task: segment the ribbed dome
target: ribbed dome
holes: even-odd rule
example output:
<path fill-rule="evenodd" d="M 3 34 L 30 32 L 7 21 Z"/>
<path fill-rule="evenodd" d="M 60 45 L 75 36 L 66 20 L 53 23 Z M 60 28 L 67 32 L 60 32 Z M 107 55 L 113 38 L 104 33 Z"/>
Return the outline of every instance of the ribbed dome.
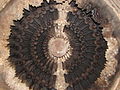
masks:
<path fill-rule="evenodd" d="M 66 34 L 66 37 L 61 34 L 57 36 L 56 32 L 55 31 L 55 26 L 54 21 L 58 19 L 59 18 L 59 14 L 58 10 L 54 6 L 62 3 L 57 3 L 53 0 L 50 0 L 49 4 L 46 0 L 43 0 L 43 3 L 38 7 L 29 6 L 29 10 L 23 9 L 24 13 L 22 18 L 20 20 L 14 21 L 14 26 L 11 26 L 11 33 L 9 37 L 9 41 L 10 53 L 9 61 L 16 71 L 16 75 L 20 80 L 21 78 L 22 82 L 26 83 L 28 87 L 33 88 L 33 90 L 56 90 L 55 86 L 57 75 L 53 74 L 57 71 L 58 64 L 56 60 L 60 58 L 64 59 L 63 66 L 63 70 L 66 70 L 66 73 L 64 75 L 65 81 L 68 85 L 69 86 L 65 89 L 68 90 L 86 90 L 90 88 L 99 77 L 101 72 L 103 69 L 106 62 L 105 54 L 107 47 L 107 43 L 104 38 L 102 34 L 102 28 L 99 21 L 98 23 L 97 20 L 97 15 L 98 14 L 94 13 L 93 14 L 94 8 L 79 8 L 75 2 L 73 1 L 69 3 L 75 10 L 67 12 L 67 21 L 69 24 L 64 26 L 63 32 L 61 32 Z"/>

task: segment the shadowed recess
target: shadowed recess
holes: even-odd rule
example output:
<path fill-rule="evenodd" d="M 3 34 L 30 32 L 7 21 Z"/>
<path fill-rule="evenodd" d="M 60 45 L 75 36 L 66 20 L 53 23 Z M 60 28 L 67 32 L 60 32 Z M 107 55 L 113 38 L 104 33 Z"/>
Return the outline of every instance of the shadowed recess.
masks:
<path fill-rule="evenodd" d="M 43 0 L 43 3 L 41 3 L 41 6 L 37 7 L 30 5 L 29 6 L 29 10 L 24 9 L 23 12 L 23 17 L 19 20 L 14 20 L 14 26 L 11 26 L 11 33 L 9 37 L 9 41 L 10 53 L 9 59 L 8 59 L 13 67 L 15 68 L 16 76 L 24 82 L 28 87 L 33 89 L 34 90 L 55 90 L 55 85 L 56 77 L 57 76 L 52 74 L 57 70 L 57 63 L 50 59 L 48 53 L 45 52 L 48 52 L 48 42 L 54 30 L 54 23 L 53 23 L 58 17 L 58 10 L 53 6 L 57 4 L 54 0 L 50 0 L 50 2 L 48 2 L 45 0 Z"/>
<path fill-rule="evenodd" d="M 67 74 L 64 74 L 65 80 L 69 85 L 66 89 L 67 90 L 87 90 L 91 88 L 91 87 L 94 83 L 100 76 L 101 71 L 104 69 L 104 66 L 106 62 L 105 53 L 107 48 L 107 43 L 104 38 L 102 34 L 102 28 L 100 24 L 100 22 L 95 21 L 100 19 L 99 18 L 96 8 L 92 8 L 91 4 L 86 5 L 86 7 L 82 8 L 76 7 L 78 6 L 75 1 L 76 0 L 74 0 L 70 2 L 71 7 L 75 8 L 75 10 L 73 11 L 69 11 L 67 15 L 67 20 L 70 24 L 65 26 L 64 28 L 64 32 L 67 33 L 70 39 L 70 44 L 73 49 L 71 57 L 63 63 L 63 67 L 67 70 Z"/>

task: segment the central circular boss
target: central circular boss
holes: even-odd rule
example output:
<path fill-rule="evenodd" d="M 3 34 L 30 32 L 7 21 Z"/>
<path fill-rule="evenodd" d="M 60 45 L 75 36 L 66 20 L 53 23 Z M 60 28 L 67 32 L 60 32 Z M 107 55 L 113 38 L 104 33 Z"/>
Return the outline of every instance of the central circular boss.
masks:
<path fill-rule="evenodd" d="M 52 56 L 57 57 L 61 57 L 65 55 L 68 50 L 69 46 L 69 42 L 63 38 L 58 37 L 54 37 L 50 39 L 48 43 L 49 54 Z"/>

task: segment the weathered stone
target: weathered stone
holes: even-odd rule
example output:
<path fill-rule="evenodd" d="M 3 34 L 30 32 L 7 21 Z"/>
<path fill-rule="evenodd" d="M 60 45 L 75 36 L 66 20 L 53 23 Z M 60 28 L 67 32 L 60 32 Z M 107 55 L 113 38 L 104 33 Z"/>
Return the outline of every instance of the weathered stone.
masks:
<path fill-rule="evenodd" d="M 0 65 L 4 65 L 4 67 L 5 67 L 3 71 L 6 73 L 6 76 L 4 77 L 6 82 L 8 82 L 11 88 L 13 88 L 17 90 L 21 90 L 21 87 L 24 90 L 28 90 L 28 88 L 17 80 L 16 78 L 14 79 L 13 80 L 14 76 L 14 70 L 11 68 L 9 66 L 6 61 L 6 60 L 9 55 L 9 51 L 5 46 L 9 43 L 5 40 L 9 38 L 8 37 L 10 33 L 10 28 L 9 28 L 12 23 L 13 25 L 13 21 L 11 20 L 20 19 L 22 17 L 23 9 L 23 8 L 27 8 L 28 9 L 29 4 L 35 5 L 39 6 L 41 2 L 41 0 L 10 0 L 12 1 L 8 0 L 0 0 L 0 5 L 1 3 L 0 8 L 1 12 L 0 13 Z M 107 37 L 111 37 L 111 36 L 113 32 L 113 30 L 115 31 L 114 34 L 116 35 L 114 35 L 120 43 L 120 27 L 119 27 L 120 11 L 119 6 L 120 8 L 120 1 L 118 0 L 103 0 L 101 1 L 107 4 L 106 8 L 107 7 L 109 7 L 112 9 L 110 10 L 114 15 L 113 14 L 113 18 L 115 14 L 117 18 L 119 18 L 118 20 L 113 20 L 114 22 L 113 24 L 114 28 L 112 30 L 108 29 L 108 32 L 112 32 L 112 33 L 109 33 L 109 35 L 105 33 L 107 35 L 106 39 L 107 38 L 109 42 L 110 40 L 110 49 L 111 47 L 110 52 L 112 53 L 108 53 L 108 56 L 107 56 L 110 60 L 111 58 L 112 57 L 108 57 L 110 56 L 115 53 L 116 53 L 116 50 L 114 49 L 117 49 L 117 42 L 115 38 L 109 38 Z M 105 74 L 101 74 L 104 76 L 108 75 L 110 70 L 113 69 L 114 65 L 116 65 L 116 61 L 115 63 L 114 60 L 110 62 L 109 61 L 108 66 L 110 65 L 110 68 L 106 68 L 105 70 Z M 116 86 L 120 86 L 118 83 L 120 82 L 120 77 L 119 72 L 116 78 L 118 78 L 114 81 L 115 83 L 111 89 L 112 90 L 116 90 L 116 87 L 118 88 L 117 90 L 119 90 L 120 87 L 118 87 Z M 3 86 L 7 84 L 2 83 Z M 96 0 L 95 2 L 97 2 L 100 0 Z M 19 82 L 19 83 L 20 84 L 15 84 L 17 83 Z M 78 2 L 81 0 L 77 0 Z M 1 89 L 1 84 L 0 87 Z M 59 1 L 61 0 L 57 0 Z M 85 1 L 87 0 L 83 0 Z M 95 1 L 93 0 L 93 2 Z M 115 19 L 114 17 L 113 19 Z M 107 11 L 106 12 L 107 14 Z M 17 81 L 14 81 L 15 80 Z"/>

